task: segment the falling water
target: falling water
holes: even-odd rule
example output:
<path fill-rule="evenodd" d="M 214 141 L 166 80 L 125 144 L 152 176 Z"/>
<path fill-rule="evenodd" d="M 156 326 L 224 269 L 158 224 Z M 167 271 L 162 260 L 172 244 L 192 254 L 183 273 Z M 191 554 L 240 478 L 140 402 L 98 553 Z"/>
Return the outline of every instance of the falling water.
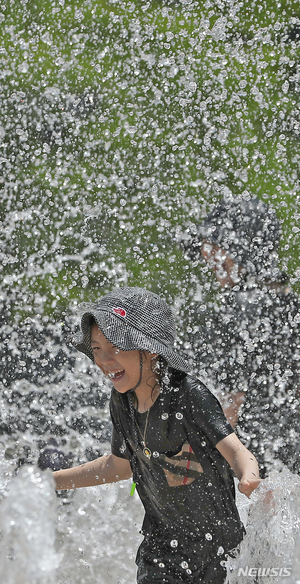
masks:
<path fill-rule="evenodd" d="M 11 464 L 1 460 L 1 488 L 0 525 L 1 529 L 0 566 L 4 584 L 96 584 L 131 584 L 135 579 L 135 553 L 141 539 L 139 532 L 143 515 L 141 505 L 137 497 L 129 497 L 130 484 L 126 482 L 62 493 L 58 498 L 54 493 L 53 482 L 50 471 L 42 472 L 34 466 L 26 466 L 15 476 Z M 273 471 L 252 496 L 250 502 L 238 492 L 237 501 L 241 516 L 247 528 L 238 556 L 227 561 L 228 576 L 226 584 L 264 584 L 298 584 L 300 580 L 300 478 L 286 469 L 280 473 Z"/>
<path fill-rule="evenodd" d="M 129 484 L 121 484 L 79 490 L 60 497 L 55 496 L 53 480 L 49 471 L 43 472 L 33 466 L 24 466 L 16 477 L 12 471 L 11 466 L 6 463 L 1 466 L 1 483 L 2 499 L 0 509 L 0 527 L 1 531 L 0 554 L 0 564 L 1 582 L 8 584 L 62 584 L 67 581 L 76 584 L 92 584 L 99 581 L 104 584 L 116 583 L 123 584 L 133 583 L 135 577 L 135 553 L 141 539 L 139 532 L 142 519 L 141 505 L 136 497 L 129 497 Z"/>
<path fill-rule="evenodd" d="M 300 578 L 299 564 L 300 552 L 299 544 L 300 530 L 300 477 L 291 473 L 287 468 L 280 473 L 274 470 L 251 496 L 251 503 L 244 517 L 247 529 L 246 535 L 241 545 L 239 553 L 235 559 L 228 561 L 228 576 L 226 584 L 249 584 L 253 582 L 263 583 L 263 582 L 283 584 L 283 583 L 296 584 Z"/>
<path fill-rule="evenodd" d="M 67 502 L 63 501 L 60 505 L 59 510 L 57 541 L 57 547 L 63 555 L 63 559 L 57 571 L 57 584 L 68 582 L 75 584 L 92 584 L 99 582 L 106 584 L 132 584 L 136 578 L 135 556 L 137 548 L 141 540 L 140 529 L 143 515 L 140 502 L 137 497 L 130 497 L 130 484 L 125 482 L 115 485 L 85 489 L 76 491 Z"/>
<path fill-rule="evenodd" d="M 34 467 L 27 467 L 22 469 L 17 477 L 12 478 L 7 487 L 7 491 L 1 503 L 0 512 L 1 543 L 0 550 L 0 565 L 1 581 L 6 584 L 56 584 L 56 569 L 58 565 L 58 555 L 55 549 L 55 535 L 57 510 L 56 499 L 52 477 L 45 473 L 38 472 Z"/>
<path fill-rule="evenodd" d="M 180 343 L 187 344 L 182 324 L 196 336 L 218 293 L 206 266 L 186 260 L 177 243 L 177 234 L 198 220 L 225 193 L 252 192 L 274 205 L 283 225 L 281 264 L 296 290 L 300 280 L 299 179 L 299 44 L 300 17 L 299 2 L 212 0 L 140 1 L 132 0 L 56 0 L 28 2 L 0 2 L 1 121 L 0 126 L 0 246 L 0 341 L 1 375 L 0 418 L 0 568 L 2 584 L 132 584 L 135 580 L 135 553 L 141 538 L 142 509 L 137 497 L 129 498 L 129 483 L 54 495 L 52 477 L 37 468 L 39 454 L 47 443 L 54 453 L 53 437 L 66 463 L 79 464 L 108 450 L 111 429 L 107 404 L 109 389 L 92 368 L 67 345 L 66 336 L 75 325 L 70 310 L 85 300 L 92 300 L 115 285 L 139 284 L 163 294 L 179 313 Z M 255 569 L 279 568 L 277 576 L 258 574 L 258 583 L 297 584 L 300 578 L 299 478 L 286 471 L 273 473 L 252 497 L 250 503 L 238 494 L 238 505 L 248 530 L 238 558 L 229 561 L 228 584 L 255 584 Z M 290 574 L 279 573 L 285 567 Z"/>

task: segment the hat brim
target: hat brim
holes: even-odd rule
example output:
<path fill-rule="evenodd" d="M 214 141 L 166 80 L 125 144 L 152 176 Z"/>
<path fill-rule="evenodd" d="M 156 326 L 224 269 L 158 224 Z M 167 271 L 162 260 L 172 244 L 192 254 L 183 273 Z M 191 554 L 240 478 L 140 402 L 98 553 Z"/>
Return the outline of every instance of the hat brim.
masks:
<path fill-rule="evenodd" d="M 82 317 L 81 324 L 82 334 L 80 339 L 74 339 L 73 344 L 79 351 L 85 354 L 94 362 L 93 352 L 91 348 L 90 333 L 92 319 L 94 320 L 107 340 L 117 348 L 123 351 L 139 350 L 157 354 L 163 357 L 172 368 L 188 373 L 190 368 L 185 360 L 175 349 L 168 347 L 159 341 L 152 337 L 149 338 L 136 328 L 125 322 L 122 317 L 113 314 L 109 311 L 105 310 L 96 310 L 98 311 L 85 312 Z"/>

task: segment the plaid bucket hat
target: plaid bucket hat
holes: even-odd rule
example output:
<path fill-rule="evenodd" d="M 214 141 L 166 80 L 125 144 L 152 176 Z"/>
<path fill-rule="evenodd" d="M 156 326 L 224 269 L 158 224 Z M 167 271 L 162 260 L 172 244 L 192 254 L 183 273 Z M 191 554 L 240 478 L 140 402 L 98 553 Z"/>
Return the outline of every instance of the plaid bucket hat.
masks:
<path fill-rule="evenodd" d="M 94 303 L 84 305 L 85 310 L 81 319 L 81 337 L 73 340 L 73 345 L 80 351 L 85 354 L 94 362 L 90 341 L 90 331 L 93 320 L 97 323 L 99 328 L 109 342 L 122 351 L 143 350 L 158 354 L 166 360 L 169 366 L 184 372 L 189 372 L 189 367 L 187 363 L 174 348 L 176 330 L 172 311 L 165 301 L 156 294 L 138 287 L 126 287 L 114 289 Z"/>

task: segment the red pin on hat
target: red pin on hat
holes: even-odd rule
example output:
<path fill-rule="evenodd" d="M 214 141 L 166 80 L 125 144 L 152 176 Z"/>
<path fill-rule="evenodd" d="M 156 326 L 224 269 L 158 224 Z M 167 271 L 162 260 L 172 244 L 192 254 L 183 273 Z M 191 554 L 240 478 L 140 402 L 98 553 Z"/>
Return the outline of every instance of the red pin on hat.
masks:
<path fill-rule="evenodd" d="M 112 309 L 114 313 L 119 315 L 123 317 L 126 317 L 126 313 L 125 309 L 121 308 L 122 307 L 117 307 Z"/>

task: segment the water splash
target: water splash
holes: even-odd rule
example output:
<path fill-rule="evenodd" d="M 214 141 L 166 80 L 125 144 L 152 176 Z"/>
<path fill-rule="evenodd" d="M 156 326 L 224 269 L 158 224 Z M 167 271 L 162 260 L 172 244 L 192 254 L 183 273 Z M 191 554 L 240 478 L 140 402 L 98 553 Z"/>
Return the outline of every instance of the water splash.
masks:
<path fill-rule="evenodd" d="M 56 499 L 53 482 L 50 473 L 42 473 L 32 466 L 22 468 L 18 476 L 13 478 L 8 486 L 8 491 L 3 500 L 0 509 L 0 527 L 2 535 L 0 547 L 0 565 L 1 581 L 6 584 L 55 584 L 55 574 L 59 561 L 58 555 L 55 550 Z"/>
<path fill-rule="evenodd" d="M 300 476 L 292 474 L 286 467 L 282 472 L 273 471 L 252 495 L 247 517 L 247 533 L 241 545 L 240 554 L 227 562 L 228 573 L 226 584 L 249 584 L 254 583 L 261 584 L 265 583 L 272 584 L 296 584 L 299 573 L 299 561 L 297 557 L 299 553 L 300 517 Z"/>
<path fill-rule="evenodd" d="M 292 568 L 292 572 L 291 576 L 287 579 L 283 580 L 285 581 L 280 584 L 300 584 L 300 534 L 299 532 L 295 542 L 295 551 L 293 564 Z"/>
<path fill-rule="evenodd" d="M 0 569 L 4 584 L 64 584 L 70 577 L 73 584 L 93 584 L 100 575 L 103 584 L 114 582 L 121 584 L 130 584 L 135 578 L 134 556 L 140 540 L 138 532 L 143 515 L 140 503 L 128 497 L 129 484 L 123 483 L 98 488 L 80 489 L 60 498 L 57 502 L 50 473 L 37 471 L 34 466 L 23 467 L 17 477 L 12 477 L 12 464 L 2 460 L 1 467 L 1 485 L 0 526 L 2 537 L 0 548 Z M 299 584 L 300 574 L 299 550 L 300 544 L 300 477 L 285 469 L 281 473 L 273 471 L 252 496 L 250 502 L 238 492 L 237 503 L 243 520 L 247 527 L 247 533 L 242 543 L 239 556 L 227 562 L 228 574 L 225 584 Z"/>
<path fill-rule="evenodd" d="M 63 559 L 57 571 L 57 584 L 63 584 L 71 582 L 75 584 L 94 584 L 99 581 L 103 584 L 133 584 L 136 580 L 136 569 L 135 560 L 136 552 L 142 538 L 138 531 L 142 524 L 143 510 L 137 495 L 130 497 L 130 482 L 125 481 L 115 484 L 76 490 L 65 500 L 60 498 L 57 533 L 57 548 L 63 555 Z"/>

